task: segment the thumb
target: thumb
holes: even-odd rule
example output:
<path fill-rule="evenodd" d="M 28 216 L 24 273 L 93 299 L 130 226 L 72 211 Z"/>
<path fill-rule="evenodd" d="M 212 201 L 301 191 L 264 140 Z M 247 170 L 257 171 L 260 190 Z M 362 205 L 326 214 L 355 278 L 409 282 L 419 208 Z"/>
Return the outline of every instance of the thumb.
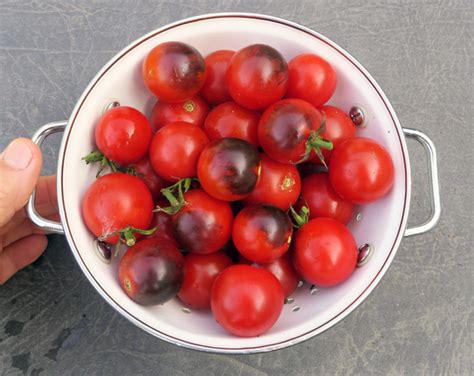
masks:
<path fill-rule="evenodd" d="M 42 156 L 39 147 L 30 140 L 24 138 L 20 138 L 12 141 L 0 155 L 0 228 L 9 222 L 13 215 L 27 203 L 28 199 L 36 185 L 38 180 L 42 165 Z"/>

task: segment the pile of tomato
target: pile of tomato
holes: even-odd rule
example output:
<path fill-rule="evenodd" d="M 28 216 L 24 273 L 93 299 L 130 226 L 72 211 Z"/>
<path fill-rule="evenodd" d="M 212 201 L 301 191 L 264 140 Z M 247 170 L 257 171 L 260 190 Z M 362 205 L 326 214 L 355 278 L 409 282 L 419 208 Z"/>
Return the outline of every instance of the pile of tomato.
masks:
<path fill-rule="evenodd" d="M 327 61 L 313 54 L 299 55 L 287 63 L 281 54 L 269 45 L 255 44 L 236 51 L 219 50 L 204 58 L 194 47 L 178 42 L 167 42 L 153 48 L 142 63 L 143 84 L 158 98 L 150 117 L 131 107 L 119 106 L 106 111 L 95 126 L 96 150 L 84 158 L 86 163 L 98 163 L 98 176 L 83 196 L 82 213 L 86 226 L 104 244 L 127 247 L 119 263 L 119 283 L 126 294 L 137 303 L 144 305 L 161 304 L 176 296 L 191 309 L 210 309 L 217 322 L 229 332 L 239 336 L 257 336 L 269 329 L 279 318 L 285 299 L 293 293 L 301 279 L 320 287 L 331 287 L 348 279 L 357 265 L 358 250 L 353 236 L 346 225 L 353 217 L 355 205 L 370 203 L 386 195 L 394 183 L 394 166 L 389 153 L 377 141 L 356 136 L 356 129 L 350 117 L 341 109 L 325 104 L 334 93 L 337 83 L 337 73 Z"/>

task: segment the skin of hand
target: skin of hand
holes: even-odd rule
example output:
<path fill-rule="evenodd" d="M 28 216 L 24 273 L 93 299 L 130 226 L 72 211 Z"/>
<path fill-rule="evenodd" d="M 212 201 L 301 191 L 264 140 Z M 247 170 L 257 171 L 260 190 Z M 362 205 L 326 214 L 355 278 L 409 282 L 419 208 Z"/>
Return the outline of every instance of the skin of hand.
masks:
<path fill-rule="evenodd" d="M 38 146 L 28 139 L 19 138 L 12 141 L 0 155 L 0 284 L 3 284 L 19 270 L 36 260 L 46 248 L 48 241 L 44 231 L 37 228 L 27 217 L 25 205 L 36 186 L 36 207 L 40 215 L 46 218 L 58 220 L 58 213 L 56 191 L 56 176 L 39 176 L 42 165 L 42 155 Z"/>

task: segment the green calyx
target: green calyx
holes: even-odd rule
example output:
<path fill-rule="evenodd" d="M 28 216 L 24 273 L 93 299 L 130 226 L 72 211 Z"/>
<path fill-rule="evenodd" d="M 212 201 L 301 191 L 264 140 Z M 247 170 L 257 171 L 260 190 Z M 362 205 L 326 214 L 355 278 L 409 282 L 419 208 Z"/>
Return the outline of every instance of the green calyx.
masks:
<path fill-rule="evenodd" d="M 198 179 L 189 178 L 185 178 L 180 180 L 176 183 L 168 187 L 161 190 L 161 192 L 165 198 L 169 201 L 170 205 L 169 207 L 158 207 L 153 211 L 161 211 L 166 213 L 170 215 L 173 215 L 180 211 L 182 207 L 186 204 L 184 197 L 184 193 L 190 189 L 192 181 Z"/>
<path fill-rule="evenodd" d="M 157 229 L 157 227 L 147 230 L 139 229 L 131 226 L 127 226 L 119 230 L 99 236 L 98 239 L 100 241 L 104 241 L 111 236 L 119 235 L 120 242 L 125 244 L 129 247 L 136 245 L 136 239 L 135 234 L 148 235 L 152 235 Z"/>
<path fill-rule="evenodd" d="M 134 167 L 123 167 L 111 160 L 106 157 L 103 153 L 98 150 L 94 150 L 86 156 L 82 158 L 87 164 L 100 162 L 100 167 L 95 177 L 99 177 L 105 168 L 109 167 L 112 172 L 120 172 L 139 177 L 144 175 L 138 172 Z"/>
<path fill-rule="evenodd" d="M 326 117 L 323 112 L 324 117 L 319 128 L 311 133 L 306 142 L 306 148 L 305 153 L 302 159 L 302 161 L 308 160 L 312 151 L 314 151 L 324 166 L 327 167 L 324 157 L 321 150 L 322 148 L 330 150 L 334 149 L 333 148 L 333 143 L 329 140 L 323 138 L 319 135 L 325 130 L 326 121 Z"/>
<path fill-rule="evenodd" d="M 305 224 L 309 221 L 309 217 L 310 211 L 308 207 L 304 206 L 300 209 L 299 213 L 292 207 L 294 206 L 290 206 L 290 211 L 293 221 L 292 223 L 295 228 L 299 228 Z"/>
<path fill-rule="evenodd" d="M 119 166 L 114 162 L 110 160 L 101 152 L 97 150 L 90 152 L 87 156 L 86 156 L 82 158 L 86 163 L 87 164 L 99 162 L 100 163 L 100 167 L 95 177 L 99 177 L 101 173 L 106 167 L 110 168 L 112 172 L 116 172 L 119 171 Z"/>

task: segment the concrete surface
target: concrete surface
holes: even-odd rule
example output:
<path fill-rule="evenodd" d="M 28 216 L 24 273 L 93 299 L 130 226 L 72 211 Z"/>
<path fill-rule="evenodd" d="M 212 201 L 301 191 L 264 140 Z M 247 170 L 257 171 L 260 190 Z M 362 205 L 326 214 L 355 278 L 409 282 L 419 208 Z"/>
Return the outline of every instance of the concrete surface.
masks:
<path fill-rule="evenodd" d="M 472 375 L 473 268 L 472 243 L 472 116 L 473 104 L 472 65 L 473 5 L 471 1 L 282 1 L 210 0 L 192 1 L 47 1 L 1 0 L 0 5 L 0 150 L 16 136 L 29 136 L 43 123 L 67 118 L 83 89 L 101 66 L 120 49 L 144 33 L 174 20 L 207 12 L 242 11 L 265 13 L 293 20 L 323 33 L 346 49 L 364 65 L 384 89 L 404 126 L 421 129 L 432 137 L 439 151 L 443 212 L 439 226 L 430 233 L 404 240 L 390 269 L 379 286 L 361 307 L 335 327 L 321 335 L 294 347 L 267 354 L 240 356 L 211 355 L 179 348 L 148 336 L 117 314 L 100 297 L 81 274 L 63 237 L 52 235 L 45 255 L 0 288 L 0 374 L 5 375 L 292 375 Z M 409 142 L 415 175 L 411 215 L 411 223 L 422 220 L 427 213 L 427 174 L 424 152 L 413 142 Z M 45 146 L 46 172 L 53 172 L 60 138 L 56 137 Z"/>

